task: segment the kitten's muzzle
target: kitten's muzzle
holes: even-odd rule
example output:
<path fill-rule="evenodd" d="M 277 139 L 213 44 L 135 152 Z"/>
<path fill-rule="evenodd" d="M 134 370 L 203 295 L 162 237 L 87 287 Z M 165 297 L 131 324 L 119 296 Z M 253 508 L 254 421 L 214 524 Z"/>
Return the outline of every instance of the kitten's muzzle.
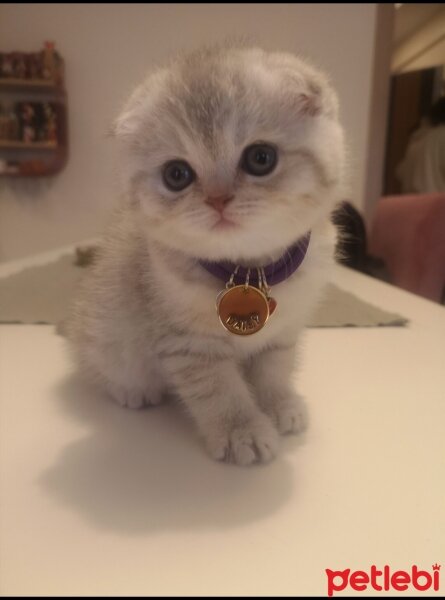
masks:
<path fill-rule="evenodd" d="M 233 195 L 231 196 L 225 195 L 223 196 L 212 197 L 208 197 L 205 201 L 209 206 L 211 206 L 218 212 L 222 215 L 223 212 L 228 203 L 234 199 Z"/>

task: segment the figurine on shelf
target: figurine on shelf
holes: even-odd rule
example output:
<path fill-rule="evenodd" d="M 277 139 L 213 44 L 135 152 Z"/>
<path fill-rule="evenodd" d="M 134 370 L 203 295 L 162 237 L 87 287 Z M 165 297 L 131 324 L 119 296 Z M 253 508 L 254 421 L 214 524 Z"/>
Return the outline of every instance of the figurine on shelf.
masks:
<path fill-rule="evenodd" d="M 35 140 L 36 132 L 34 122 L 35 111 L 33 107 L 30 103 L 22 103 L 20 112 L 21 130 L 21 138 L 23 142 L 30 143 Z"/>
<path fill-rule="evenodd" d="M 54 42 L 47 41 L 44 45 L 44 49 L 42 52 L 42 77 L 45 79 L 53 79 L 54 77 L 55 66 L 54 47 Z"/>
<path fill-rule="evenodd" d="M 44 104 L 40 103 L 34 103 L 33 106 L 35 112 L 34 121 L 33 123 L 35 128 L 36 133 L 35 140 L 38 141 L 46 141 L 46 120 L 44 108 Z"/>
<path fill-rule="evenodd" d="M 15 112 L 15 106 L 12 104 L 6 104 L 4 105 L 0 105 L 0 140 L 15 140 L 19 139 L 19 125 L 16 113 Z"/>
<path fill-rule="evenodd" d="M 16 105 L 10 104 L 7 110 L 8 130 L 8 140 L 18 140 L 19 138 L 20 127 L 19 126 L 19 120 L 17 116 L 16 109 Z"/>
<path fill-rule="evenodd" d="M 64 64 L 63 60 L 60 55 L 56 50 L 54 54 L 55 61 L 55 65 L 54 78 L 57 85 L 62 86 L 64 81 Z"/>
<path fill-rule="evenodd" d="M 27 71 L 25 59 L 25 55 L 22 53 L 15 53 L 14 68 L 14 76 L 18 79 L 25 79 L 26 77 Z"/>
<path fill-rule="evenodd" d="M 39 54 L 35 53 L 29 53 L 27 62 L 28 70 L 28 77 L 31 79 L 35 79 L 39 78 L 39 76 L 41 69 L 41 58 Z"/>
<path fill-rule="evenodd" d="M 1 103 L 0 106 L 0 140 L 4 140 L 8 139 L 9 133 L 9 126 L 7 113 L 3 105 Z"/>
<path fill-rule="evenodd" d="M 25 125 L 23 131 L 23 141 L 26 143 L 32 143 L 35 139 L 35 130 L 33 126 L 31 125 Z"/>
<path fill-rule="evenodd" d="M 12 77 L 13 75 L 13 63 L 11 54 L 3 54 L 2 56 L 1 67 L 1 77 L 6 78 Z"/>
<path fill-rule="evenodd" d="M 56 116 L 55 112 L 53 108 L 49 103 L 44 103 L 44 113 L 46 121 L 46 141 L 57 142 L 57 127 Z"/>

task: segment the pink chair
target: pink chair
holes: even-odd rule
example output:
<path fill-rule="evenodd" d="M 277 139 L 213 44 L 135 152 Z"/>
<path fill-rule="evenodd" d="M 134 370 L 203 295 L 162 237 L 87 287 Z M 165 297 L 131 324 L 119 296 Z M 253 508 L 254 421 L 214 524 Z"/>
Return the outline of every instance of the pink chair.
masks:
<path fill-rule="evenodd" d="M 442 302 L 445 285 L 445 194 L 436 193 L 434 194 L 424 194 L 389 196 L 380 199 L 376 208 L 369 238 L 369 254 L 383 259 L 394 284 L 400 287 L 434 301 Z"/>

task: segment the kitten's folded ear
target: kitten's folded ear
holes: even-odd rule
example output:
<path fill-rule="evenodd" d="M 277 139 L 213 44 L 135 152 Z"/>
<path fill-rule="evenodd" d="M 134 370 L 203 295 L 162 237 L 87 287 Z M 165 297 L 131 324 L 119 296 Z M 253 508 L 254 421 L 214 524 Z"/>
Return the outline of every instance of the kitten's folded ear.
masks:
<path fill-rule="evenodd" d="M 336 93 L 324 72 L 311 63 L 306 56 L 304 59 L 293 54 L 280 52 L 271 54 L 268 59 L 270 68 L 281 75 L 280 89 L 284 92 L 287 102 L 291 104 L 294 112 L 298 116 L 315 117 L 321 115 L 334 119 L 338 119 L 338 101 Z"/>
<path fill-rule="evenodd" d="M 288 80 L 293 89 L 296 94 L 296 106 L 298 114 L 302 116 L 315 117 L 319 115 L 323 115 L 334 119 L 338 118 L 338 98 L 327 77 L 320 71 L 309 64 L 303 64 L 299 63 L 291 72 L 287 71 Z"/>
<path fill-rule="evenodd" d="M 115 120 L 112 126 L 111 130 L 113 137 L 124 140 L 131 138 L 136 134 L 140 125 L 141 118 L 140 116 L 144 101 L 144 97 L 146 98 L 145 103 L 148 104 L 148 100 L 147 95 L 142 88 L 141 85 L 132 95 L 127 102 L 121 112 Z"/>
<path fill-rule="evenodd" d="M 134 112 L 129 110 L 124 110 L 115 120 L 112 124 L 110 128 L 110 135 L 115 138 L 122 139 L 127 139 L 131 137 L 136 132 L 137 126 L 136 122 L 137 120 L 134 115 Z"/>
<path fill-rule="evenodd" d="M 112 125 L 111 130 L 111 135 L 119 139 L 126 140 L 134 137 L 138 132 L 144 119 L 154 108 L 157 96 L 162 89 L 168 74 L 167 69 L 158 69 L 148 74 L 144 82 L 137 87 L 128 99 L 120 113 Z"/>
<path fill-rule="evenodd" d="M 300 115 L 312 116 L 316 116 L 322 112 L 321 100 L 319 96 L 320 95 L 303 93 L 299 94 L 297 102 L 298 102 L 298 111 Z"/>
<path fill-rule="evenodd" d="M 299 114 L 303 116 L 314 117 L 323 114 L 334 119 L 338 117 L 338 99 L 336 94 L 329 84 L 323 82 L 323 84 L 314 83 L 310 82 L 308 86 L 308 90 L 302 93 L 299 93 L 297 99 L 297 109 Z"/>

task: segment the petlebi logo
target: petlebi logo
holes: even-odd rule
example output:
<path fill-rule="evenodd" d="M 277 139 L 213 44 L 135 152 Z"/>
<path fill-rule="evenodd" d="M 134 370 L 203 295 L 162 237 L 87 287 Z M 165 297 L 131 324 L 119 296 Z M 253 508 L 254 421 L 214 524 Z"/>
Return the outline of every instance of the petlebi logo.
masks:
<path fill-rule="evenodd" d="M 441 565 L 437 564 L 432 565 L 431 571 L 423 570 L 419 569 L 417 565 L 413 565 L 409 571 L 399 570 L 393 571 L 387 564 L 380 570 L 373 564 L 367 573 L 367 571 L 352 571 L 348 568 L 343 570 L 336 570 L 326 569 L 327 580 L 328 596 L 333 596 L 335 592 L 341 592 L 348 589 L 352 589 L 356 591 L 364 591 L 371 589 L 381 592 L 415 590 L 421 592 L 438 591 L 440 584 L 440 571 Z"/>

